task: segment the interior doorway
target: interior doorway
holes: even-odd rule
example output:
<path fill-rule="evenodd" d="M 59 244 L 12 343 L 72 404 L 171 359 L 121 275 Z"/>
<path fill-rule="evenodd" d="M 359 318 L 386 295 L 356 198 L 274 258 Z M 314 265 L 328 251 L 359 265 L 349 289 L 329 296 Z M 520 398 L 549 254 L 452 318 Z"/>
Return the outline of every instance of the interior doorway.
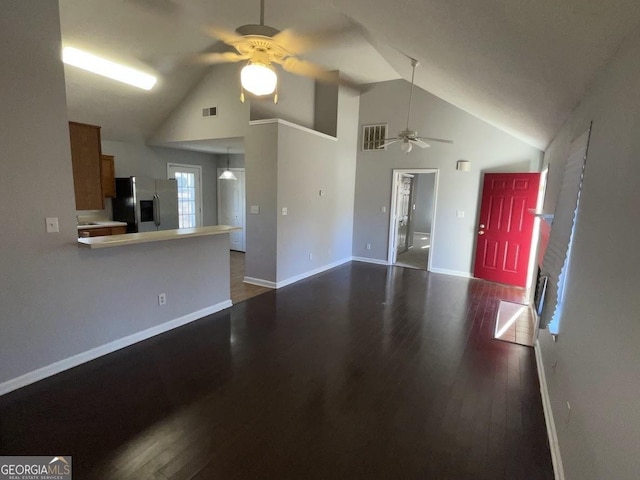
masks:
<path fill-rule="evenodd" d="M 222 225 L 227 225 L 239 227 L 242 229 L 230 233 L 231 250 L 242 252 L 246 252 L 246 242 L 245 233 L 246 229 L 245 200 L 245 168 L 229 168 L 236 175 L 236 180 L 218 178 L 218 223 Z M 218 177 L 226 169 L 218 168 Z"/>
<path fill-rule="evenodd" d="M 395 266 L 425 270 L 429 270 L 433 248 L 438 172 L 438 169 L 395 169 L 393 173 L 391 215 L 390 214 L 388 263 Z"/>

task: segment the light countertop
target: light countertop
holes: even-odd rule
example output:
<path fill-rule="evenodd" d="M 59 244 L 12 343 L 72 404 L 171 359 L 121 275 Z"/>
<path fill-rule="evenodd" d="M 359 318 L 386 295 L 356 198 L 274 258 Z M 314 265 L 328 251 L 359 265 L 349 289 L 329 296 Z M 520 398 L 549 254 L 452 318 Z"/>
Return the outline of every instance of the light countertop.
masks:
<path fill-rule="evenodd" d="M 239 227 L 235 227 L 224 225 L 166 230 L 150 232 L 134 233 L 86 238 L 78 238 L 79 245 L 93 249 L 114 247 L 145 243 L 214 235 L 225 234 L 242 229 Z"/>
<path fill-rule="evenodd" d="M 111 221 L 96 221 L 89 224 L 80 224 L 77 226 L 78 230 L 93 229 L 97 228 L 114 227 L 127 226 L 127 222 Z"/>

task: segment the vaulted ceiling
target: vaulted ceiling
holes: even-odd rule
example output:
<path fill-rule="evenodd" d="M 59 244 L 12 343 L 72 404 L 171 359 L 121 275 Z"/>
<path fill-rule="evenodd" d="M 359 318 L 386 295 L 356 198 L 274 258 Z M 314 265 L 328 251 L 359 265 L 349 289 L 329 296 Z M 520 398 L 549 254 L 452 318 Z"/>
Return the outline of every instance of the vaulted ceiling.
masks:
<path fill-rule="evenodd" d="M 280 29 L 291 28 L 302 32 L 358 24 L 353 33 L 307 57 L 331 69 L 339 69 L 363 84 L 411 76 L 407 55 L 420 60 L 415 82 L 425 90 L 543 150 L 622 41 L 640 24 L 640 4 L 635 0 L 486 0 L 479 2 L 452 0 L 335 0 L 323 3 L 306 0 L 266 0 L 265 23 Z M 86 49 L 109 58 L 159 73 L 159 83 L 151 92 L 145 92 L 65 66 L 70 119 L 100 124 L 109 138 L 120 139 L 135 135 L 149 136 L 205 73 L 206 67 L 183 63 L 178 60 L 212 47 L 217 42 L 202 31 L 205 26 L 214 25 L 230 29 L 259 20 L 259 0 L 60 0 L 63 43 Z M 404 101 L 397 108 L 407 108 Z"/>

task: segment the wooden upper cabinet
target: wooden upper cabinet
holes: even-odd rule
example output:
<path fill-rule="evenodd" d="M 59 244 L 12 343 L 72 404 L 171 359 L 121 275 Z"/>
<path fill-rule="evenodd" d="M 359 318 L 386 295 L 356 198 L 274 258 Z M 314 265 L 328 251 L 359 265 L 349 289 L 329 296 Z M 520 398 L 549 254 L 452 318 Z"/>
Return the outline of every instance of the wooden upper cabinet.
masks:
<path fill-rule="evenodd" d="M 69 122 L 70 139 L 76 206 L 76 210 L 100 210 L 104 208 L 104 198 L 102 190 L 101 159 L 101 146 L 100 127 L 91 125 Z"/>
<path fill-rule="evenodd" d="M 101 180 L 103 196 L 105 198 L 113 198 L 116 196 L 115 181 L 115 177 L 114 156 L 110 155 L 106 155 L 102 154 L 101 157 Z"/>

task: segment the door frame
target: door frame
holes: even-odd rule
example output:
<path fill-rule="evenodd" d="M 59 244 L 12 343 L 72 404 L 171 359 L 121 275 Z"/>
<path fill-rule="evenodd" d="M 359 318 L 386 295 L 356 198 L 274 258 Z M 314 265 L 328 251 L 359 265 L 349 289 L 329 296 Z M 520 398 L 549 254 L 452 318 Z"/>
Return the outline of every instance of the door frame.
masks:
<path fill-rule="evenodd" d="M 177 169 L 183 168 L 196 170 L 199 172 L 197 177 L 196 200 L 196 227 L 200 227 L 203 226 L 203 211 L 202 188 L 202 181 L 203 171 L 202 166 L 198 165 L 184 164 L 172 162 L 167 162 L 167 177 L 168 179 L 172 178 L 170 171 L 172 167 L 177 167 Z"/>
<path fill-rule="evenodd" d="M 246 204 L 246 167 L 240 167 L 228 168 L 224 167 L 216 169 L 217 175 L 216 191 L 217 201 L 217 216 L 218 224 L 220 224 L 221 212 L 221 202 L 220 187 L 219 189 L 220 182 L 227 181 L 234 181 L 232 180 L 222 180 L 218 177 L 226 170 L 229 170 L 233 172 L 242 172 L 244 179 L 243 197 L 242 220 L 242 228 L 241 232 L 242 238 L 242 251 L 246 252 L 246 221 L 247 217 Z"/>
<path fill-rule="evenodd" d="M 405 168 L 401 169 L 392 169 L 391 204 L 389 214 L 388 243 L 387 265 L 394 265 L 396 226 L 397 195 L 396 193 L 402 178 L 402 174 L 428 174 L 435 173 L 434 184 L 434 198 L 430 244 L 428 260 L 427 271 L 431 271 L 433 254 L 435 242 L 437 222 L 437 208 L 439 175 L 439 169 L 435 168 Z"/>

